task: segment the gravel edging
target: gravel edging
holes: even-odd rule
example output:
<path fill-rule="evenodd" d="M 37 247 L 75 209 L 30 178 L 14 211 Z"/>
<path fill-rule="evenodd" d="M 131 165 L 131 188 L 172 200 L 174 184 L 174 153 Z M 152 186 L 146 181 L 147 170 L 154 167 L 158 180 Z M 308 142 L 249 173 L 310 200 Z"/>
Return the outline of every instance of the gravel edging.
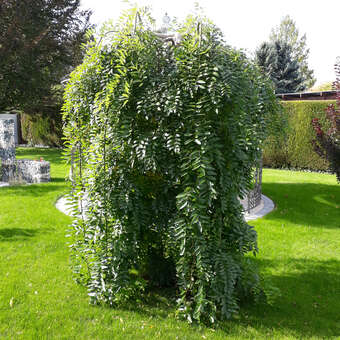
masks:
<path fill-rule="evenodd" d="M 68 195 L 63 195 L 65 196 L 60 197 L 57 201 L 55 205 L 57 209 L 66 215 L 69 216 L 73 217 L 73 215 L 70 206 L 69 208 L 68 199 Z"/>
<path fill-rule="evenodd" d="M 248 213 L 244 213 L 245 220 L 247 221 L 254 220 L 258 218 L 260 218 L 266 215 L 270 212 L 275 208 L 275 205 L 273 201 L 268 197 L 262 194 L 261 197 L 261 204 L 257 207 L 251 210 L 249 214 Z"/>
<path fill-rule="evenodd" d="M 254 220 L 258 218 L 260 218 L 266 215 L 270 212 L 275 208 L 275 204 L 274 203 L 271 199 L 264 195 L 261 195 L 261 204 L 257 207 L 251 210 L 249 214 L 245 212 L 244 215 L 246 221 Z M 73 216 L 70 208 L 68 205 L 68 196 L 66 195 L 57 200 L 56 204 L 56 208 L 60 211 L 67 215 L 72 217 Z"/>

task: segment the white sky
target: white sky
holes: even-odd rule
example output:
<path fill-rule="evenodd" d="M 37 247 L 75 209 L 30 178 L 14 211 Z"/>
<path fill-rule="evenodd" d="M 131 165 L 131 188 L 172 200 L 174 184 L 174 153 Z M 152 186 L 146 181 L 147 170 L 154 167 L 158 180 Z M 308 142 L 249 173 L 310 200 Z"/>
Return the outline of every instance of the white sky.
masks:
<path fill-rule="evenodd" d="M 306 33 L 307 39 L 307 46 L 310 50 L 309 59 L 309 65 L 314 71 L 318 84 L 334 80 L 335 76 L 333 67 L 337 56 L 340 56 L 340 23 L 339 19 L 340 9 L 340 0 L 246 0 L 200 0 L 199 5 L 204 9 L 204 13 L 223 31 L 228 44 L 252 52 L 264 41 L 268 40 L 272 28 L 279 25 L 281 18 L 288 14 L 295 21 L 301 35 Z M 141 0 L 136 2 L 140 5 L 152 5 L 154 18 L 160 21 L 166 11 L 171 18 L 175 16 L 181 19 L 194 10 L 194 0 Z M 127 3 L 117 0 L 81 0 L 83 8 L 92 9 L 93 13 L 91 21 L 99 25 L 109 19 L 116 19 L 120 14 L 122 10 L 130 7 Z"/>

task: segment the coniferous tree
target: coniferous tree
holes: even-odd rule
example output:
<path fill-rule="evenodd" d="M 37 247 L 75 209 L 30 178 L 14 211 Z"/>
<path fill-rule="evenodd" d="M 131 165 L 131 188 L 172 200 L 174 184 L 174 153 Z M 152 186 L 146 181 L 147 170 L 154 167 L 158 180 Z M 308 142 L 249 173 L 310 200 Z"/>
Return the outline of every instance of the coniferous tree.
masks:
<path fill-rule="evenodd" d="M 297 92 L 305 90 L 304 79 L 302 75 L 299 71 L 299 63 L 293 56 L 292 49 L 289 44 L 278 41 L 273 42 L 275 43 L 264 43 L 257 49 L 255 58 L 257 63 L 268 77 L 273 81 L 276 93 L 282 93 Z"/>
<path fill-rule="evenodd" d="M 80 46 L 84 39 L 84 35 L 89 27 L 89 21 L 90 11 L 80 11 L 80 0 L 1 0 L 0 5 L 0 110 L 8 108 L 16 108 L 23 109 L 28 112 L 34 107 L 38 107 L 42 102 L 51 97 L 51 89 L 53 85 L 59 84 L 61 79 L 80 61 L 81 50 Z"/>
<path fill-rule="evenodd" d="M 273 53 L 272 46 L 271 44 L 267 42 L 263 42 L 256 51 L 255 54 L 255 60 L 256 62 L 261 68 L 265 73 L 265 74 L 271 78 L 271 74 L 272 75 L 274 71 L 275 59 L 275 54 Z"/>
<path fill-rule="evenodd" d="M 299 71 L 304 79 L 304 84 L 306 88 L 311 88 L 315 84 L 316 80 L 314 76 L 314 71 L 310 69 L 308 64 L 309 50 L 307 47 L 307 41 L 306 34 L 300 36 L 299 30 L 297 29 L 295 21 L 288 15 L 283 17 L 281 21 L 279 26 L 273 29 L 270 36 L 270 42 L 274 43 L 278 41 L 288 44 L 292 50 L 292 54 L 293 58 L 297 60 L 299 64 Z"/>

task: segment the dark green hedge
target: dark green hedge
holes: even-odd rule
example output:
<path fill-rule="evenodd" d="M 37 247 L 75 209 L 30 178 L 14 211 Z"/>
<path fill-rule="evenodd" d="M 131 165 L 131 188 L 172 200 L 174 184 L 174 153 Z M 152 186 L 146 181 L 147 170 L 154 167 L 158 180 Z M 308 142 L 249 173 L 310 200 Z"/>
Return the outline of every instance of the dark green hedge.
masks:
<path fill-rule="evenodd" d="M 267 139 L 264 146 L 263 157 L 264 166 L 278 168 L 292 168 L 316 170 L 324 171 L 329 169 L 329 164 L 312 150 L 311 140 L 315 137 L 310 123 L 312 118 L 318 117 L 322 125 L 327 129 L 329 123 L 325 118 L 325 108 L 330 104 L 335 104 L 335 100 L 323 100 L 317 101 L 313 101 L 298 101 L 282 102 L 283 110 L 279 122 L 279 126 L 275 133 L 272 133 Z"/>

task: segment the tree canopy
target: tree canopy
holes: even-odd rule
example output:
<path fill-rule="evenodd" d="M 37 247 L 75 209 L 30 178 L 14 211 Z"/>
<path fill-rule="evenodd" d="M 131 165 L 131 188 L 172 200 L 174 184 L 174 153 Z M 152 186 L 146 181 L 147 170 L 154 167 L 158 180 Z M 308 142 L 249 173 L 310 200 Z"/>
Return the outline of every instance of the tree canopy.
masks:
<path fill-rule="evenodd" d="M 52 86 L 60 83 L 61 79 L 70 72 L 72 67 L 79 63 L 81 59 L 81 51 L 80 46 L 84 39 L 84 35 L 89 26 L 90 11 L 80 11 L 80 0 L 1 0 L 0 5 L 0 110 L 8 108 L 21 108 L 29 111 L 50 96 Z"/>
<path fill-rule="evenodd" d="M 68 158 L 74 160 L 72 200 L 76 215 L 71 232 L 73 268 L 77 279 L 86 286 L 93 303 L 105 302 L 113 306 L 126 300 L 139 298 L 142 291 L 153 286 L 176 285 L 178 312 L 189 320 L 213 322 L 219 318 L 229 318 L 238 311 L 240 299 L 247 299 L 260 290 L 259 277 L 253 263 L 245 255 L 250 252 L 257 253 L 256 231 L 244 221 L 240 200 L 251 187 L 253 168 L 260 155 L 260 148 L 270 116 L 276 109 L 276 99 L 273 91 L 256 66 L 242 53 L 226 45 L 220 32 L 214 25 L 203 19 L 192 17 L 172 29 L 181 37 L 181 42 L 166 42 L 148 28 L 152 22 L 147 11 L 134 9 L 123 16 L 117 24 L 103 32 L 102 37 L 88 45 L 85 60 L 72 74 L 66 89 L 64 110 L 65 130 Z"/>

